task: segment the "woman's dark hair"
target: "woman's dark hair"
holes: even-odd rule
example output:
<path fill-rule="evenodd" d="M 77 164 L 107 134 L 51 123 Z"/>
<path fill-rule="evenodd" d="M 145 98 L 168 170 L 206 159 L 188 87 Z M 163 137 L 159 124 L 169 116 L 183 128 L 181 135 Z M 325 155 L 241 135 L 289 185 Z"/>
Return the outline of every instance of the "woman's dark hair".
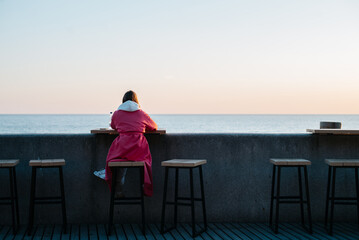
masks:
<path fill-rule="evenodd" d="M 124 94 L 122 102 L 124 103 L 125 102 L 129 100 L 136 102 L 137 104 L 139 103 L 138 100 L 136 93 L 131 90 L 129 91 L 128 91 Z"/>

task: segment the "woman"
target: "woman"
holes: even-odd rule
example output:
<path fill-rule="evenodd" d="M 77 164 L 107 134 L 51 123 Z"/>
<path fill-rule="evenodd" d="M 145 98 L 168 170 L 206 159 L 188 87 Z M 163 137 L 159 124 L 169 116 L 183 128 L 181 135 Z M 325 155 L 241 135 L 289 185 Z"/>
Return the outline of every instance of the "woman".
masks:
<path fill-rule="evenodd" d="M 153 131 L 157 129 L 157 124 L 145 112 L 140 109 L 136 93 L 132 91 L 127 91 L 124 96 L 122 103 L 117 110 L 112 114 L 111 127 L 117 131 L 119 135 L 113 142 L 109 150 L 106 161 L 106 175 L 105 179 L 110 186 L 112 179 L 112 175 L 111 170 L 108 166 L 108 162 L 117 161 L 144 161 L 144 194 L 147 196 L 152 196 L 153 192 L 152 179 L 152 159 L 147 140 L 146 139 L 143 134 L 146 131 Z M 116 193 L 117 196 L 123 196 L 122 187 L 126 171 L 122 171 L 119 175 Z"/>

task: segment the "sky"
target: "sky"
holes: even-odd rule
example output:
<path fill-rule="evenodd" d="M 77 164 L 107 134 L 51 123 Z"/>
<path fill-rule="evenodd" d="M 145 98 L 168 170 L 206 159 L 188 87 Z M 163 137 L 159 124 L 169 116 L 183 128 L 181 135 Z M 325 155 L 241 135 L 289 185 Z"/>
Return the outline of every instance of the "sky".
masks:
<path fill-rule="evenodd" d="M 127 90 L 134 90 L 138 95 L 141 107 L 150 114 L 359 114 L 359 0 L 271 0 L 187 0 L 139 1 L 135 0 L 97 1 L 0 0 L 0 114 L 41 114 L 84 113 L 105 114 L 117 108 Z"/>

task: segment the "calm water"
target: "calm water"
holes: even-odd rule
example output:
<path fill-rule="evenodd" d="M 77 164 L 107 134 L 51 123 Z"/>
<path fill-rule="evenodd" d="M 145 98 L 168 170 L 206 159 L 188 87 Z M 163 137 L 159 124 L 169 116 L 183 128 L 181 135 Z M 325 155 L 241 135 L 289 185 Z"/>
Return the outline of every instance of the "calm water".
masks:
<path fill-rule="evenodd" d="M 319 128 L 319 121 L 341 121 L 343 129 L 359 129 L 359 115 L 150 115 L 157 123 L 159 127 L 167 130 L 167 133 L 305 133 L 307 128 Z M 99 128 L 108 126 L 109 116 L 104 114 L 74 115 L 70 114 L 66 115 L 0 115 L 0 134 L 41 133 L 89 133 L 91 129 Z"/>

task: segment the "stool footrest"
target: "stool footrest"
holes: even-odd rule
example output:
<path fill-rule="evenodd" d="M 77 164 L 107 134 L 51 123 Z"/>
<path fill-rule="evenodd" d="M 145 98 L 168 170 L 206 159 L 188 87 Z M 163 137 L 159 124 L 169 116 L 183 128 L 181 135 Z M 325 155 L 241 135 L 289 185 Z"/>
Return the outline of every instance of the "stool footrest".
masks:
<path fill-rule="evenodd" d="M 335 197 L 334 200 L 353 200 L 357 201 L 357 198 L 355 197 Z M 330 197 L 329 196 L 329 200 L 332 200 L 334 198 Z"/>
<path fill-rule="evenodd" d="M 0 202 L 0 205 L 10 205 L 13 203 L 10 201 L 2 201 L 4 202 Z"/>
<path fill-rule="evenodd" d="M 292 200 L 289 200 L 285 201 L 279 201 L 279 203 L 293 204 L 291 203 L 295 204 L 294 203 L 298 204 L 296 203 L 302 203 L 307 204 L 307 201 L 302 200 L 304 201 L 296 201 L 294 200 L 290 201 Z"/>
<path fill-rule="evenodd" d="M 192 206 L 191 203 L 177 202 L 177 205 L 182 206 Z M 166 204 L 171 205 L 175 205 L 175 202 L 166 202 Z"/>
<path fill-rule="evenodd" d="M 334 204 L 343 205 L 357 205 L 357 202 L 343 202 L 337 201 L 339 202 L 334 201 Z"/>
<path fill-rule="evenodd" d="M 141 201 L 138 201 L 134 202 L 136 201 L 129 202 L 123 201 L 119 201 L 115 200 L 114 203 L 114 205 L 123 205 L 121 204 L 126 205 L 137 205 L 141 204 Z"/>
<path fill-rule="evenodd" d="M 274 196 L 274 199 L 300 199 L 300 196 L 279 196 L 281 197 Z"/>
<path fill-rule="evenodd" d="M 181 200 L 186 200 L 191 201 L 191 198 L 189 197 L 179 197 L 176 199 Z M 194 198 L 194 201 L 203 201 L 203 199 L 201 198 Z"/>

